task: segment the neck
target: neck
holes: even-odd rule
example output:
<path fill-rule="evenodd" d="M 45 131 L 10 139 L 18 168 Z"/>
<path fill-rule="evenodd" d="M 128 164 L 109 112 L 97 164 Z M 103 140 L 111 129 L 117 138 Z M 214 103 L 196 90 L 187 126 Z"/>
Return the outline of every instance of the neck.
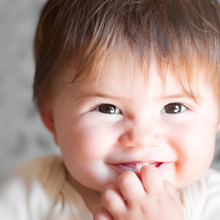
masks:
<path fill-rule="evenodd" d="M 94 213 L 97 209 L 97 208 L 102 206 L 101 199 L 101 194 L 98 192 L 92 189 L 88 188 L 77 181 L 68 173 L 67 178 L 67 179 L 71 185 L 75 188 L 82 197 L 87 207 L 90 211 L 92 213 Z"/>

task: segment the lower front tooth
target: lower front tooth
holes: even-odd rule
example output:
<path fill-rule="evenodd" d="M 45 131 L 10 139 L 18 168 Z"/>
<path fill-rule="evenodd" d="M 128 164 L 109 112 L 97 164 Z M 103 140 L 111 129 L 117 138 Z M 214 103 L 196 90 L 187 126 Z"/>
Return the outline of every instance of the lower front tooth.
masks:
<path fill-rule="evenodd" d="M 137 164 L 136 167 L 137 170 L 140 171 L 143 165 L 141 164 Z"/>
<path fill-rule="evenodd" d="M 142 164 L 138 164 L 137 163 L 136 168 L 139 172 L 143 166 L 148 165 L 150 164 L 148 163 L 144 163 Z"/>

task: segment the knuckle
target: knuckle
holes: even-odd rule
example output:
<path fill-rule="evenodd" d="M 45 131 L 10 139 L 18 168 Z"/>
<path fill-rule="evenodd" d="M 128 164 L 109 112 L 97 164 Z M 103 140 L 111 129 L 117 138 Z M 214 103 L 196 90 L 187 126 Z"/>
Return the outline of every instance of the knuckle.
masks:
<path fill-rule="evenodd" d="M 105 207 L 106 207 L 111 210 L 113 210 L 117 209 L 117 200 L 115 198 L 115 193 L 113 189 L 111 188 L 107 188 L 102 194 L 102 201 Z"/>
<path fill-rule="evenodd" d="M 105 204 L 109 204 L 111 202 L 113 195 L 112 194 L 112 190 L 110 189 L 106 189 L 102 194 L 102 199 Z"/>

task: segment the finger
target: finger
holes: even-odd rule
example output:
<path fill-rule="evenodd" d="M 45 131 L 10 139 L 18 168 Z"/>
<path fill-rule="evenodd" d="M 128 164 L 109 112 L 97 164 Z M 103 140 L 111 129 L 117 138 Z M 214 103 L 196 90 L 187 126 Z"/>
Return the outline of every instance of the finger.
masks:
<path fill-rule="evenodd" d="M 113 218 L 106 208 L 102 207 L 98 209 L 97 210 L 94 214 L 93 220 L 113 220 Z"/>
<path fill-rule="evenodd" d="M 180 198 L 175 188 L 170 182 L 166 181 L 164 181 L 164 188 L 167 194 L 172 200 L 178 204 L 182 205 L 181 204 Z"/>
<path fill-rule="evenodd" d="M 135 173 L 130 171 L 126 171 L 128 172 L 123 172 L 119 177 L 118 181 L 119 187 L 123 196 L 128 204 L 131 205 L 138 200 L 141 200 L 145 194 L 145 192 L 141 182 Z"/>
<path fill-rule="evenodd" d="M 126 211 L 126 205 L 123 197 L 119 189 L 114 185 L 108 185 L 104 191 L 103 190 L 102 197 L 102 201 L 106 209 L 114 216 L 119 214 L 120 213 L 125 213 Z"/>
<path fill-rule="evenodd" d="M 160 172 L 156 167 L 147 165 L 147 166 L 142 167 L 141 172 L 141 177 L 144 188 L 147 193 L 156 194 L 158 194 L 164 191 L 163 180 L 163 178 Z"/>

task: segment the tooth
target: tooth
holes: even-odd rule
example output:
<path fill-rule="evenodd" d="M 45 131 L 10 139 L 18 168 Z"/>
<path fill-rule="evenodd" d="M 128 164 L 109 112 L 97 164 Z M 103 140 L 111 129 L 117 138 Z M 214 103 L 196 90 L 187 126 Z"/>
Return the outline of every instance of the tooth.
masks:
<path fill-rule="evenodd" d="M 136 163 L 136 168 L 139 172 L 143 166 L 148 165 L 150 164 L 148 163 L 138 163 L 137 165 Z"/>
<path fill-rule="evenodd" d="M 143 166 L 145 165 L 149 165 L 149 163 L 144 163 Z"/>
<path fill-rule="evenodd" d="M 136 168 L 139 172 L 140 171 L 143 165 L 141 164 L 136 164 Z"/>

